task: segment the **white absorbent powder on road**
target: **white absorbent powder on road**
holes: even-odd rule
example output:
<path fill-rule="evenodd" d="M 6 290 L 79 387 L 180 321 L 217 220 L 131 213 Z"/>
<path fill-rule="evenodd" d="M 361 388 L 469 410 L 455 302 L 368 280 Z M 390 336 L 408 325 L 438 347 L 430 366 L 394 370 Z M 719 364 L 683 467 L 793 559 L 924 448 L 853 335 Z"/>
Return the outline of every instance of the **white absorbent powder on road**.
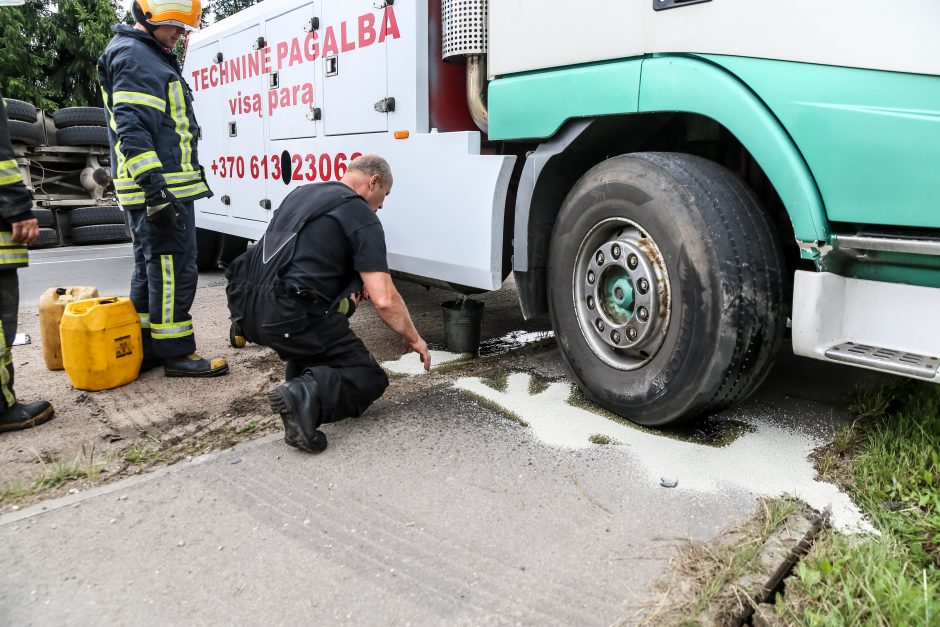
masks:
<path fill-rule="evenodd" d="M 409 352 L 397 360 L 384 362 L 380 366 L 391 374 L 415 376 L 425 374 L 426 372 L 418 354 L 414 352 Z M 436 368 L 445 364 L 472 359 L 474 357 L 467 353 L 461 354 L 435 350 L 430 350 L 432 372 Z"/>
<path fill-rule="evenodd" d="M 583 448 L 594 446 L 588 439 L 596 435 L 606 436 L 623 445 L 625 450 L 645 472 L 647 480 L 658 486 L 663 477 L 678 481 L 677 489 L 712 493 L 729 488 L 748 491 L 756 496 L 776 497 L 788 494 L 798 498 L 820 511 L 830 509 L 832 526 L 843 532 L 875 532 L 856 505 L 836 485 L 815 480 L 816 472 L 808 457 L 813 450 L 826 442 L 814 436 L 781 428 L 768 419 L 756 418 L 749 421 L 755 429 L 721 448 L 676 440 L 623 425 L 568 403 L 572 388 L 570 382 L 555 382 L 542 392 L 530 394 L 530 374 L 516 373 L 509 376 L 505 392 L 497 391 L 477 378 L 461 378 L 454 383 L 457 388 L 498 405 L 526 422 L 534 435 L 548 445 L 567 448 Z"/>

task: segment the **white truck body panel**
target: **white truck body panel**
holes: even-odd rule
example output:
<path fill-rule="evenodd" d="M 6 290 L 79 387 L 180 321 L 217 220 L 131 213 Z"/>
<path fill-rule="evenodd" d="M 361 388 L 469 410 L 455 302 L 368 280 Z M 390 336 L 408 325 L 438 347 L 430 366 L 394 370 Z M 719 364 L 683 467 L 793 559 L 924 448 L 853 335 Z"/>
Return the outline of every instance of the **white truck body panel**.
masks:
<path fill-rule="evenodd" d="M 934 356 L 940 355 L 940 332 L 937 325 L 937 313 L 940 309 L 940 289 L 849 278 L 830 273 L 799 271 L 795 274 L 792 321 L 792 345 L 795 354 L 832 362 L 825 352 L 832 347 L 851 342 L 919 355 Z M 866 369 L 881 370 L 862 364 L 852 364 Z M 940 372 L 932 379 L 940 384 Z"/>
<path fill-rule="evenodd" d="M 393 191 L 379 215 L 385 228 L 390 269 L 436 280 L 486 290 L 499 289 L 503 275 L 503 217 L 514 156 L 480 155 L 480 132 L 435 133 L 429 130 L 427 4 L 421 0 L 402 0 L 383 10 L 369 0 L 268 0 L 194 34 L 189 45 L 184 72 L 194 90 L 195 113 L 203 131 L 198 153 L 215 197 L 196 201 L 198 227 L 257 240 L 283 198 L 298 185 L 338 179 L 354 155 L 373 151 L 389 159 L 395 179 Z M 378 113 L 374 105 L 387 97 L 395 97 L 395 111 Z M 319 30 L 309 31 L 310 19 L 319 18 Z M 395 139 L 394 131 L 408 131 L 408 139 Z M 266 47 L 255 51 L 258 38 L 263 36 Z M 320 109 L 323 119 L 314 119 L 313 110 Z"/>
<path fill-rule="evenodd" d="M 768 0 L 718 0 L 655 12 L 650 0 L 516 0 L 489 2 L 489 71 L 492 76 L 663 52 L 708 53 L 785 60 L 830 65 L 940 75 L 940 3 L 935 0 L 911 0 L 901 3 L 878 0 L 789 0 L 777 3 L 781 8 L 768 20 Z"/>

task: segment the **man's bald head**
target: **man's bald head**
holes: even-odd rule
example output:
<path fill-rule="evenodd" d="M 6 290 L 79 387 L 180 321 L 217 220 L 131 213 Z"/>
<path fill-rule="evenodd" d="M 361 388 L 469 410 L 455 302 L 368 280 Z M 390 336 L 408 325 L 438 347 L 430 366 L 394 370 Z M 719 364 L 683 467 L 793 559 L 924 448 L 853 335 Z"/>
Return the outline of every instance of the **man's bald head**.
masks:
<path fill-rule="evenodd" d="M 366 154 L 358 157 L 349 163 L 346 174 L 342 177 L 341 181 L 362 196 L 375 212 L 383 206 L 385 198 L 391 191 L 393 180 L 390 166 L 384 158 L 375 154 Z"/>

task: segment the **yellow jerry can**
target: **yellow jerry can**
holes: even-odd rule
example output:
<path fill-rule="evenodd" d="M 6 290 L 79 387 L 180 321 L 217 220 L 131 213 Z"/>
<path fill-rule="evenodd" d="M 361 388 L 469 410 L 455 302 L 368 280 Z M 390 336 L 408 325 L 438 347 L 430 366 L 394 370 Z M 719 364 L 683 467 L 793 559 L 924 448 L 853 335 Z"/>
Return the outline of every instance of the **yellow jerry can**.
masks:
<path fill-rule="evenodd" d="M 95 287 L 87 286 L 71 286 L 69 287 L 53 287 L 48 289 L 41 295 L 39 309 L 41 342 L 44 361 L 47 368 L 51 370 L 60 370 L 64 368 L 62 359 L 59 326 L 67 303 L 98 297 L 98 292 Z"/>
<path fill-rule="evenodd" d="M 138 313 L 128 298 L 109 297 L 92 299 L 69 303 L 66 307 L 60 326 L 60 335 L 64 367 L 74 387 L 82 390 L 95 391 L 119 387 L 137 379 L 143 356 L 141 330 Z"/>

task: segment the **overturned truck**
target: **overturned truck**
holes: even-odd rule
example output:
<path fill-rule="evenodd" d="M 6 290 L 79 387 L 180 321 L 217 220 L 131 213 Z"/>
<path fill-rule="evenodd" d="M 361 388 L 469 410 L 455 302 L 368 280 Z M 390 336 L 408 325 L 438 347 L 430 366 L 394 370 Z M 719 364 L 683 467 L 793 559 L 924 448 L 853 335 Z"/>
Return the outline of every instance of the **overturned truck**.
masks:
<path fill-rule="evenodd" d="M 43 248 L 71 244 L 99 244 L 125 242 L 130 239 L 124 213 L 116 203 L 110 170 L 108 142 L 103 109 L 95 107 L 69 107 L 50 112 L 37 108 L 30 103 L 14 99 L 5 99 L 12 145 L 26 184 L 33 194 L 35 205 L 33 210 L 39 222 L 41 237 L 30 247 Z"/>
<path fill-rule="evenodd" d="M 201 128 L 200 156 L 216 196 L 196 202 L 198 223 L 206 237 L 258 239 L 281 200 L 298 184 L 338 179 L 359 153 L 377 152 L 389 158 L 396 176 L 395 191 L 383 210 L 390 265 L 398 277 L 466 292 L 495 290 L 513 273 L 525 317 L 549 314 L 569 372 L 594 402 L 641 424 L 662 425 L 722 410 L 749 396 L 764 381 L 791 325 L 793 350 L 800 355 L 933 381 L 940 381 L 940 167 L 940 41 L 932 30 L 940 21 L 940 5 L 930 0 L 913 0 L 902 7 L 874 0 L 759 2 L 748 0 L 552 0 L 488 3 L 484 0 L 266 0 L 191 36 L 185 66 Z"/>

